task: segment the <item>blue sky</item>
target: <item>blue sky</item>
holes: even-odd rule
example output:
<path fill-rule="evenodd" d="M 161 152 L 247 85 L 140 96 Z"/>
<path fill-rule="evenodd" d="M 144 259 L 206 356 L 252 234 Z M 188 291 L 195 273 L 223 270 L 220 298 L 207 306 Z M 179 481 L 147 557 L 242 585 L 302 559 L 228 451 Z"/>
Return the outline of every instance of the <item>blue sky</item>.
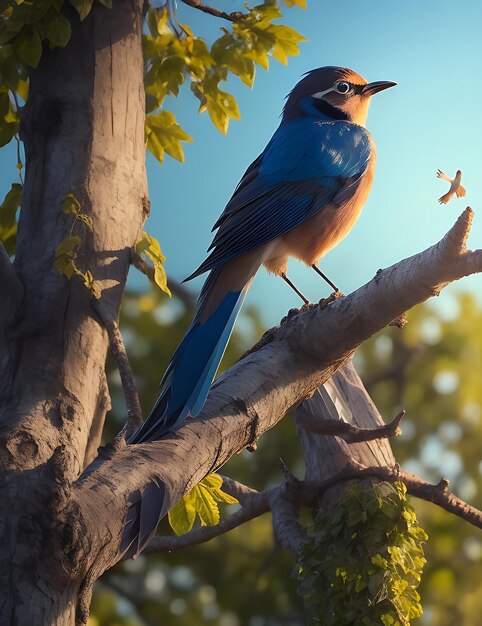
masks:
<path fill-rule="evenodd" d="M 211 240 L 211 228 L 247 166 L 264 147 L 277 126 L 285 95 L 305 71 L 321 65 L 349 66 L 370 80 L 395 80 L 398 87 L 374 96 L 367 124 L 377 145 L 377 172 L 371 196 L 356 227 L 344 241 L 326 257 L 321 266 L 346 294 L 369 280 L 378 268 L 387 266 L 438 241 L 468 202 L 477 210 L 478 199 L 482 197 L 482 128 L 481 115 L 482 5 L 474 0 L 459 4 L 427 0 L 398 2 L 346 0 L 342 3 L 308 0 L 308 10 L 285 9 L 285 21 L 310 39 L 301 46 L 301 55 L 291 59 L 287 68 L 272 60 L 269 73 L 259 69 L 252 92 L 234 79 L 228 84 L 240 104 L 242 121 L 232 123 L 226 138 L 213 128 L 206 114 L 195 116 L 195 100 L 187 93 L 183 101 L 173 102 L 172 109 L 195 141 L 186 147 L 186 164 L 167 160 L 161 168 L 149 159 L 149 171 L 153 210 L 148 229 L 159 238 L 167 257 L 167 271 L 176 278 L 185 277 L 200 263 Z M 260 309 L 267 324 L 275 323 L 290 307 L 299 305 L 295 296 L 283 281 L 260 271 L 247 298 Z M 468 194 L 465 200 L 454 200 L 445 207 L 436 202 L 447 186 L 434 176 L 438 167 L 450 174 L 461 167 Z M 329 292 L 313 271 L 292 260 L 289 275 L 313 302 Z M 183 10 L 181 17 L 199 31 L 215 37 L 220 24 L 214 19 Z M 471 239 L 472 247 L 482 246 L 482 215 L 476 217 Z M 466 289 L 481 291 L 482 280 L 478 277 L 463 282 Z M 437 304 L 444 306 L 444 294 Z M 200 280 L 192 285 L 200 288 Z"/>
<path fill-rule="evenodd" d="M 482 215 L 477 215 L 478 199 L 482 197 L 482 126 L 481 117 L 482 4 L 475 0 L 461 2 L 408 0 L 403 2 L 346 0 L 342 3 L 308 0 L 308 10 L 284 9 L 284 23 L 294 27 L 309 39 L 286 67 L 273 60 L 269 72 L 258 69 L 253 91 L 234 79 L 225 87 L 237 97 L 243 119 L 233 122 L 225 138 L 212 125 L 206 113 L 198 117 L 197 102 L 187 88 L 180 99 L 165 102 L 195 141 L 185 147 L 186 163 L 180 164 L 167 157 L 164 166 L 148 157 L 148 172 L 153 212 L 146 229 L 159 239 L 167 257 L 166 269 L 173 278 L 184 279 L 203 260 L 211 238 L 211 228 L 247 166 L 265 146 L 277 126 L 284 97 L 305 71 L 321 65 L 340 65 L 350 67 L 370 80 L 396 80 L 398 87 L 374 96 L 367 125 L 377 145 L 377 169 L 373 191 L 356 227 L 345 240 L 322 261 L 322 268 L 347 294 L 370 279 L 378 268 L 387 266 L 438 241 L 468 203 L 477 211 L 470 243 L 472 247 L 482 246 Z M 260 271 L 248 295 L 248 302 L 259 308 L 267 325 L 278 321 L 290 307 L 299 305 L 297 298 L 281 280 Z M 330 293 L 313 271 L 292 260 L 289 275 L 313 302 Z M 446 184 L 434 177 L 439 167 L 451 175 L 460 167 L 469 195 L 446 206 L 438 205 L 437 198 L 446 191 Z M 209 41 L 218 36 L 222 22 L 181 5 L 178 18 Z M 12 150 L 0 150 L 0 191 L 6 191 L 16 176 Z M 464 281 L 464 288 L 481 292 L 482 278 L 476 277 Z M 234 11 L 240 3 L 226 0 L 217 5 Z M 437 304 L 442 307 L 451 299 L 443 294 Z M 200 289 L 201 280 L 191 283 L 194 290 Z"/>

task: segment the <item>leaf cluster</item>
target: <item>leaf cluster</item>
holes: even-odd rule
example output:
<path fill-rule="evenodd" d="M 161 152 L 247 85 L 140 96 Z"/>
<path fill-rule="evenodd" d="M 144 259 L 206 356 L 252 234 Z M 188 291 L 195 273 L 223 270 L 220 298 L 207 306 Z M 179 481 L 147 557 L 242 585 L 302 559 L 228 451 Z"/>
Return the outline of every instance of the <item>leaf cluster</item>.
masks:
<path fill-rule="evenodd" d="M 0 240 L 5 248 L 9 256 L 13 255 L 15 250 L 16 237 L 17 233 L 17 220 L 16 216 L 21 203 L 23 188 L 21 184 L 14 183 L 0 206 Z"/>
<path fill-rule="evenodd" d="M 219 503 L 234 504 L 238 503 L 237 499 L 222 491 L 222 477 L 216 474 L 210 474 L 201 481 L 170 510 L 168 514 L 169 523 L 174 531 L 178 536 L 189 532 L 193 526 L 197 515 L 202 526 L 213 526 L 219 523 L 220 518 Z"/>
<path fill-rule="evenodd" d="M 80 236 L 72 234 L 76 224 L 79 222 L 83 223 L 85 228 L 93 233 L 93 222 L 90 216 L 82 212 L 80 203 L 71 192 L 62 200 L 61 207 L 65 214 L 74 216 L 69 236 L 63 239 L 56 249 L 55 254 L 54 266 L 60 274 L 65 276 L 69 280 L 74 276 L 81 278 L 85 287 L 89 290 L 93 298 L 98 299 L 101 297 L 101 291 L 100 284 L 94 279 L 90 270 L 83 271 L 79 269 L 76 262 L 78 254 L 78 249 L 83 241 Z"/>
<path fill-rule="evenodd" d="M 166 273 L 163 264 L 166 259 L 161 250 L 159 242 L 156 238 L 143 231 L 140 238 L 135 247 L 136 253 L 141 256 L 144 255 L 152 262 L 154 269 L 154 281 L 160 289 L 170 297 L 171 297 L 171 293 L 168 287 Z"/>
<path fill-rule="evenodd" d="M 422 546 L 428 536 L 418 524 L 414 510 L 407 500 L 405 486 L 399 482 L 392 484 L 383 482 L 378 484 L 360 483 L 349 486 L 329 514 L 320 513 L 310 534 L 310 541 L 306 544 L 299 574 L 299 590 L 309 611 L 311 625 L 320 624 L 328 626 L 409 626 L 411 620 L 422 615 L 419 595 L 416 589 L 420 582 L 425 561 Z"/>
<path fill-rule="evenodd" d="M 299 54 L 298 44 L 305 38 L 289 26 L 271 23 L 282 16 L 276 0 L 266 0 L 263 4 L 250 8 L 236 19 L 230 30 L 223 28 L 221 36 L 210 47 L 203 38 L 195 35 L 186 24 L 175 24 L 166 8 L 149 10 L 147 20 L 149 33 L 144 36 L 144 49 L 147 67 L 145 82 L 147 98 L 146 138 L 148 148 L 161 163 L 166 152 L 180 161 L 184 160 L 181 141 L 193 141 L 176 122 L 173 114 L 166 111 L 155 113 L 163 104 L 165 97 L 169 95 L 177 97 L 183 84 L 188 80 L 192 93 L 200 100 L 199 113 L 207 111 L 215 127 L 226 135 L 231 119 L 240 119 L 240 112 L 235 97 L 219 87 L 232 73 L 249 87 L 253 87 L 256 64 L 268 70 L 270 56 L 286 65 L 288 56 Z M 292 0 L 286 4 L 304 6 L 303 0 Z"/>

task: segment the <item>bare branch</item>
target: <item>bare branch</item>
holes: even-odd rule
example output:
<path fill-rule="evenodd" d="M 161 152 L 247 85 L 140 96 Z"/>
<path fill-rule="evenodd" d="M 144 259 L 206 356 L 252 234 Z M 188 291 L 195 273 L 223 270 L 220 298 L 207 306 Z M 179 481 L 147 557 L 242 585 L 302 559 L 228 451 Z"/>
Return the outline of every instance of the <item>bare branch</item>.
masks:
<path fill-rule="evenodd" d="M 142 412 L 137 390 L 124 343 L 117 322 L 110 318 L 101 300 L 94 301 L 94 307 L 101 319 L 107 332 L 111 351 L 117 366 L 120 376 L 123 391 L 127 408 L 128 417 L 124 428 L 127 439 L 143 423 Z"/>
<path fill-rule="evenodd" d="M 243 505 L 249 502 L 251 496 L 256 496 L 260 493 L 258 491 L 244 484 L 223 475 L 220 475 L 223 481 L 223 490 L 230 495 L 236 498 Z"/>
<path fill-rule="evenodd" d="M 182 0 L 183 3 L 191 7 L 199 10 L 203 12 L 211 15 L 215 17 L 221 18 L 232 22 L 236 22 L 240 21 L 244 17 L 243 13 L 239 12 L 234 12 L 228 13 L 210 6 L 206 5 L 202 3 L 198 0 Z"/>
<path fill-rule="evenodd" d="M 377 428 L 360 428 L 346 422 L 331 420 L 316 420 L 305 414 L 298 416 L 297 421 L 301 427 L 310 432 L 323 435 L 338 436 L 348 443 L 353 443 L 398 436 L 401 434 L 400 423 L 406 412 L 401 410 L 390 423 Z"/>

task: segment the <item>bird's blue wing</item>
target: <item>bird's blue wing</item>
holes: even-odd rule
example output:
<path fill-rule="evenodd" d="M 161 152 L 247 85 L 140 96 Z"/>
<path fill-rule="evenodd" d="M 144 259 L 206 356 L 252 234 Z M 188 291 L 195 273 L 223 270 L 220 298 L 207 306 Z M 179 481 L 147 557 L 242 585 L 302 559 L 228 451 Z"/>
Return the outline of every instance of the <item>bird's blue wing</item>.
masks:
<path fill-rule="evenodd" d="M 206 260 L 190 278 L 217 267 L 257 247 L 277 238 L 311 217 L 332 202 L 343 203 L 353 194 L 361 177 L 366 170 L 371 154 L 371 145 L 368 131 L 362 127 L 347 121 L 325 122 L 304 118 L 279 127 L 265 150 L 249 167 L 215 226 L 218 230 L 210 247 L 211 253 Z"/>

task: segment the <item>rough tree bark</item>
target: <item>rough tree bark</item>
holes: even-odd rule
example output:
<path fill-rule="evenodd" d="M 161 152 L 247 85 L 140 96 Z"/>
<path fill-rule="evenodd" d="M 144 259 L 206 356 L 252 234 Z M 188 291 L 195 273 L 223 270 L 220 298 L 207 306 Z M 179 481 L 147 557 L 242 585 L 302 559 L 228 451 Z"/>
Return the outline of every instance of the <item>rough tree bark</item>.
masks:
<path fill-rule="evenodd" d="M 116 319 L 129 267 L 130 251 L 137 239 L 149 208 L 145 170 L 143 61 L 141 44 L 142 0 L 118 0 L 111 11 L 97 4 L 83 24 L 71 9 L 72 38 L 66 49 L 45 50 L 39 68 L 32 73 L 29 100 L 22 117 L 22 133 L 26 154 L 26 179 L 15 262 L 15 275 L 5 268 L 1 273 L 11 277 L 1 283 L 2 301 L 8 303 L 2 311 L 0 401 L 1 444 L 0 509 L 0 623 L 11 626 L 18 624 L 74 624 L 79 584 L 77 553 L 68 551 L 68 530 L 59 523 L 61 504 L 60 493 L 67 494 L 68 486 L 96 454 L 109 401 L 105 377 L 105 362 L 108 340 L 91 303 L 88 291 L 78 279 L 67 280 L 52 267 L 56 247 L 68 234 L 73 220 L 59 209 L 62 199 L 72 191 L 94 222 L 94 234 L 86 233 L 78 266 L 89 269 L 102 286 L 102 297 L 111 317 Z M 63 555 L 53 543 L 59 540 L 58 532 L 63 533 Z"/>
<path fill-rule="evenodd" d="M 60 210 L 60 201 L 72 191 L 95 221 L 93 236 L 86 232 L 78 265 L 91 271 L 102 287 L 103 310 L 115 322 L 129 266 L 131 252 L 149 208 L 145 172 L 143 64 L 141 49 L 141 0 L 115 0 L 111 11 L 97 4 L 82 25 L 72 13 L 73 35 L 67 49 L 44 53 L 40 66 L 32 75 L 30 97 L 21 123 L 27 158 L 27 172 L 15 266 L 1 250 L 0 369 L 0 625 L 68 626 L 86 624 L 93 582 L 122 557 L 118 550 L 127 508 L 154 481 L 163 480 L 171 505 L 201 479 L 278 422 L 290 408 L 308 396 L 349 358 L 358 345 L 416 304 L 437 293 L 446 283 L 482 269 L 482 252 L 467 252 L 465 245 L 472 215 L 468 209 L 441 243 L 376 275 L 375 279 L 348 297 L 320 305 L 294 316 L 264 338 L 260 345 L 215 383 L 201 416 L 161 442 L 126 447 L 120 440 L 96 454 L 109 401 L 104 372 L 108 338 L 85 287 L 75 279 L 68 281 L 52 268 L 56 246 L 69 232 L 71 221 Z"/>

